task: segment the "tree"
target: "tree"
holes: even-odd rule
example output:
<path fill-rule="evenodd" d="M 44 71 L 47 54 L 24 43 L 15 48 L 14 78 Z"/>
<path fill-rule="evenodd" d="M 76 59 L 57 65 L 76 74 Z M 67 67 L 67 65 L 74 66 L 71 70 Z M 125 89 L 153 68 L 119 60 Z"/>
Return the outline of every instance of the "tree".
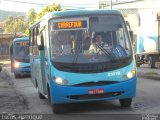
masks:
<path fill-rule="evenodd" d="M 27 27 L 26 23 L 24 19 L 24 16 L 20 16 L 16 18 L 13 18 L 13 16 L 8 16 L 8 18 L 4 23 L 4 29 L 6 33 L 10 33 L 23 32 L 21 33 L 25 32 L 25 31 Z"/>
<path fill-rule="evenodd" d="M 38 13 L 36 18 L 39 19 L 47 13 L 49 12 L 60 11 L 62 10 L 60 4 L 57 5 L 54 3 L 51 5 L 46 6 L 44 9 L 42 9 L 40 13 Z"/>
<path fill-rule="evenodd" d="M 28 15 L 27 19 L 28 25 L 31 25 L 34 21 L 36 17 L 37 13 L 36 13 L 34 8 L 33 8 L 28 11 Z"/>
<path fill-rule="evenodd" d="M 8 33 L 14 31 L 14 20 L 13 16 L 8 16 L 7 20 L 4 22 L 4 28 L 6 33 Z"/>
<path fill-rule="evenodd" d="M 27 19 L 28 23 L 28 27 L 31 25 L 43 16 L 47 13 L 49 12 L 60 11 L 62 10 L 60 4 L 56 5 L 58 4 L 52 3 L 54 4 L 49 5 L 44 8 L 37 14 L 34 9 L 30 9 L 28 13 L 28 21 Z M 28 28 L 25 32 L 26 35 L 29 35 L 29 31 Z"/>
<path fill-rule="evenodd" d="M 20 32 L 24 33 L 27 27 L 26 25 L 26 21 L 24 20 L 24 16 L 19 16 L 19 17 L 15 19 L 15 24 L 14 22 L 15 26 L 15 32 Z"/>

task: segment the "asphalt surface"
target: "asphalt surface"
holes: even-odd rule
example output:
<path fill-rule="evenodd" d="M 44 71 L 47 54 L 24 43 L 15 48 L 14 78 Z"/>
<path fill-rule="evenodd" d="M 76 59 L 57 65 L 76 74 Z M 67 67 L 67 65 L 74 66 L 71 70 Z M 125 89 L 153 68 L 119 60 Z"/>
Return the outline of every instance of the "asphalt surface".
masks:
<path fill-rule="evenodd" d="M 160 80 L 160 68 L 152 68 L 152 70 L 149 66 L 148 68 L 148 65 L 144 64 L 145 65 L 141 65 L 141 67 L 138 67 L 137 70 L 138 77 L 149 79 L 158 80 Z"/>
<path fill-rule="evenodd" d="M 26 106 L 23 102 L 23 101 L 22 97 L 23 98 L 19 91 L 17 91 L 16 87 L 9 73 L 5 70 L 4 70 L 0 72 L 0 113 L 8 112 L 12 112 L 17 113 L 21 112 Z"/>

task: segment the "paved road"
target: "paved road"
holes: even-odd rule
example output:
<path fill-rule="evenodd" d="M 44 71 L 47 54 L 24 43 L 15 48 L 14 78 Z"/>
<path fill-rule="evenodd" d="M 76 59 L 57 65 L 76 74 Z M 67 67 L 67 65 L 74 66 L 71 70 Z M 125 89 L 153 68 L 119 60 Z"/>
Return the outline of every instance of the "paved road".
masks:
<path fill-rule="evenodd" d="M 148 73 L 152 72 L 160 74 L 160 68 L 155 68 L 153 69 L 152 67 L 152 69 L 146 64 L 142 65 L 140 66 L 142 67 L 138 67 L 138 72 L 141 73 Z"/>
<path fill-rule="evenodd" d="M 135 99 L 133 99 L 133 103 L 131 108 L 123 109 L 121 108 L 118 100 L 113 101 L 101 102 L 82 103 L 74 104 L 69 104 L 71 105 L 67 106 L 69 112 L 64 115 L 49 115 L 47 119 L 55 118 L 55 120 L 60 119 L 78 119 L 78 120 L 87 118 L 92 119 L 97 119 L 97 117 L 103 118 L 114 119 L 114 117 L 125 119 L 124 117 L 127 116 L 124 114 L 130 115 L 130 118 L 134 118 L 135 120 L 139 119 L 141 120 L 143 116 L 141 115 L 153 113 L 151 114 L 156 114 L 160 113 L 160 101 L 159 103 L 160 97 L 160 91 L 159 93 L 160 87 L 160 81 L 156 80 L 140 78 L 138 78 L 137 87 L 137 95 Z M 39 114 L 37 113 L 47 114 L 52 114 L 52 111 L 49 103 L 48 100 L 42 100 L 38 98 L 37 90 L 34 88 L 29 77 L 28 77 L 17 79 L 14 78 L 13 74 L 11 74 L 12 77 L 18 91 L 23 95 L 24 101 L 24 102 L 27 106 L 28 107 L 21 112 L 24 113 L 32 113 Z M 144 66 L 139 69 L 143 71 L 146 70 L 151 69 Z"/>

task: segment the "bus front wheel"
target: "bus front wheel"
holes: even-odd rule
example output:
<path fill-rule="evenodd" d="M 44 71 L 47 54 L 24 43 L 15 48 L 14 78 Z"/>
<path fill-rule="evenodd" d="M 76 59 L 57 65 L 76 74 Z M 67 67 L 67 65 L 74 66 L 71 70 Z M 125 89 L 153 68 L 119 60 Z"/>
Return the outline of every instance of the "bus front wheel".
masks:
<path fill-rule="evenodd" d="M 148 64 L 150 68 L 155 68 L 155 61 L 156 63 L 155 58 L 154 56 L 150 56 L 148 59 Z"/>
<path fill-rule="evenodd" d="M 48 91 L 48 97 L 49 101 L 51 104 L 52 109 L 53 113 L 58 114 L 60 114 L 65 113 L 64 106 L 61 104 L 54 104 L 50 101 L 52 101 L 51 99 L 51 95 L 50 91 L 51 93 L 50 88 L 48 83 L 47 87 Z"/>
<path fill-rule="evenodd" d="M 132 102 L 132 98 L 127 98 L 129 99 L 121 99 L 119 100 L 120 102 L 121 107 L 130 107 Z"/>
<path fill-rule="evenodd" d="M 15 78 L 20 78 L 20 75 L 15 73 L 15 75 L 14 73 Z"/>

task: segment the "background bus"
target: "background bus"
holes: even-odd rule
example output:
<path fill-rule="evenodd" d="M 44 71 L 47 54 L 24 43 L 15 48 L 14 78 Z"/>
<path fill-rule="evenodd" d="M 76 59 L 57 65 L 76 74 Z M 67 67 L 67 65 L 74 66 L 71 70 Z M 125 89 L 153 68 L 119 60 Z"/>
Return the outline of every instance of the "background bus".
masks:
<path fill-rule="evenodd" d="M 30 73 L 30 68 L 29 53 L 29 37 L 24 37 L 20 38 L 15 38 L 13 41 L 11 48 L 11 70 L 14 74 L 16 78 L 17 78 L 23 75 L 29 75 Z"/>
<path fill-rule="evenodd" d="M 136 93 L 136 68 L 130 38 L 126 26 L 125 22 L 120 12 L 115 10 L 78 10 L 74 11 L 65 11 L 49 13 L 43 17 L 38 21 L 30 27 L 30 46 L 31 76 L 34 86 L 38 88 L 39 98 L 48 98 L 53 106 L 53 112 L 56 113 L 64 112 L 64 108 L 63 104 L 66 103 L 93 101 L 108 100 L 119 99 L 120 103 L 122 107 L 130 107 L 132 100 Z M 89 51 L 90 45 L 94 43 L 94 35 L 101 33 L 104 42 L 102 46 L 97 46 L 100 52 L 94 53 Z"/>

